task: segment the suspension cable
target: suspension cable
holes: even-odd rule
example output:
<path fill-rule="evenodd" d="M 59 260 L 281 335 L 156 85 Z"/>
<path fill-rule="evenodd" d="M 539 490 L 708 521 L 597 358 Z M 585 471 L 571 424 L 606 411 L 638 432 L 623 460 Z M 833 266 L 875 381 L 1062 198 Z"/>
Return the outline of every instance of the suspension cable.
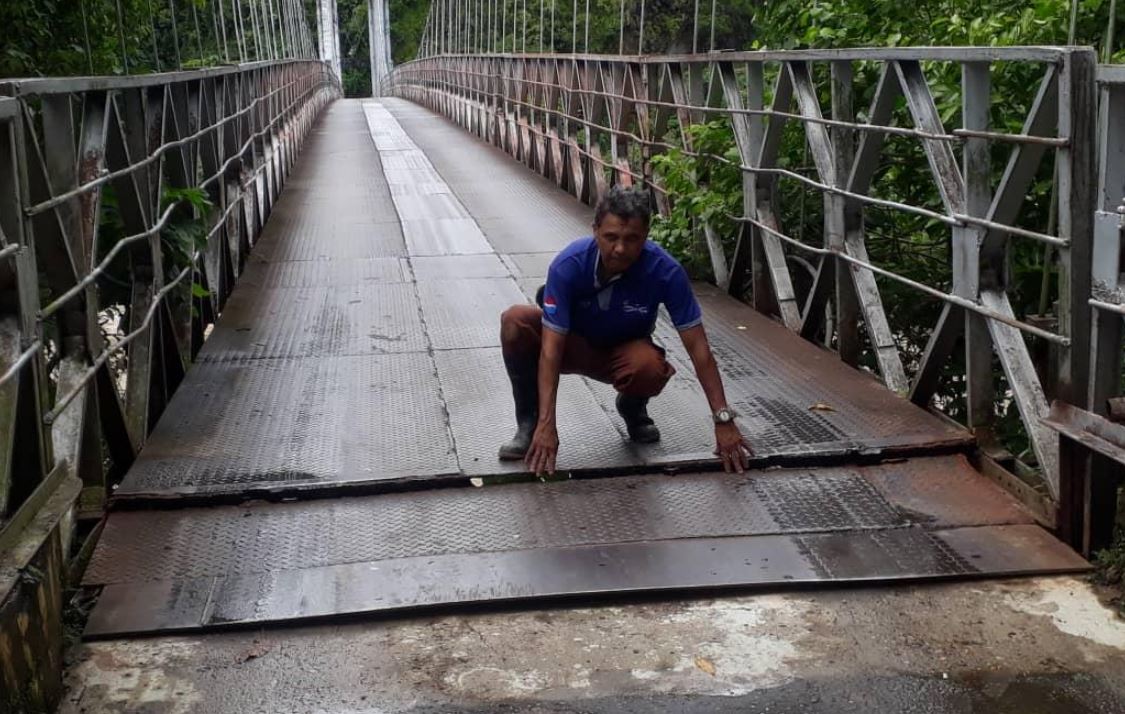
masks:
<path fill-rule="evenodd" d="M 620 0 L 619 21 L 619 43 L 618 54 L 623 56 L 624 38 L 625 12 L 625 0 Z"/>
<path fill-rule="evenodd" d="M 578 0 L 574 0 L 573 7 L 572 43 L 572 54 L 576 54 L 577 22 Z"/>
<path fill-rule="evenodd" d="M 716 4 L 716 0 L 712 0 L 711 9 L 710 36 L 710 52 L 715 52 L 715 40 Z"/>
<path fill-rule="evenodd" d="M 645 18 L 645 11 L 646 7 L 645 0 L 641 0 L 640 5 L 639 38 L 638 36 L 638 54 L 643 55 L 644 53 L 644 40 Z"/>
<path fill-rule="evenodd" d="M 124 28 L 124 16 L 120 0 L 115 0 L 119 39 L 122 58 L 123 68 L 125 75 L 129 75 L 129 67 Z"/>
<path fill-rule="evenodd" d="M 155 18 L 152 6 L 152 0 L 147 0 L 146 4 L 148 11 L 153 49 L 153 59 L 157 73 L 162 72 L 159 55 L 157 34 L 157 30 L 155 22 Z"/>
<path fill-rule="evenodd" d="M 178 33 L 178 25 L 174 0 L 168 0 L 169 4 L 170 13 L 175 51 L 177 69 L 183 69 L 179 34 Z"/>
<path fill-rule="evenodd" d="M 694 0 L 693 21 L 693 29 L 692 50 L 692 54 L 698 54 L 698 40 L 699 18 L 699 0 Z"/>
<path fill-rule="evenodd" d="M 585 30 L 584 51 L 585 55 L 589 53 L 589 41 L 590 19 L 590 0 L 586 0 L 585 11 Z"/>
<path fill-rule="evenodd" d="M 230 62 L 230 56 L 227 38 L 225 15 L 223 8 L 223 4 L 222 0 L 219 0 L 214 4 L 213 9 L 217 7 L 218 22 L 221 29 L 221 37 L 225 61 Z"/>
<path fill-rule="evenodd" d="M 239 59 L 241 64 L 246 61 L 246 53 L 244 32 L 242 28 L 241 5 L 239 0 L 231 0 L 231 6 L 233 17 L 233 25 L 236 41 L 239 51 Z"/>
<path fill-rule="evenodd" d="M 197 40 L 197 44 L 201 66 L 206 66 L 202 41 L 202 35 L 198 19 L 195 2 L 189 1 L 188 3 L 190 8 Z"/>
<path fill-rule="evenodd" d="M 93 65 L 89 29 L 87 14 L 85 4 L 85 0 L 80 0 L 80 7 L 83 25 L 85 46 L 85 50 L 89 71 L 91 75 L 95 74 Z"/>

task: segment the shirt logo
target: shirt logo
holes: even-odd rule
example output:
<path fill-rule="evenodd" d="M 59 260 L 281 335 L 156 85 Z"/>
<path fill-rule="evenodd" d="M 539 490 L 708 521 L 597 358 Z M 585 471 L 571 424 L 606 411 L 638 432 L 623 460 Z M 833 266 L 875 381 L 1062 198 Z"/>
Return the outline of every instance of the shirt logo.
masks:
<path fill-rule="evenodd" d="M 551 297 L 546 297 L 544 300 L 544 310 L 546 314 L 551 315 L 556 314 L 558 308 L 555 298 Z"/>
<path fill-rule="evenodd" d="M 629 301 L 624 301 L 622 305 L 622 309 L 626 314 L 634 313 L 642 315 L 647 315 L 649 312 L 649 306 L 641 304 L 637 304 Z"/>

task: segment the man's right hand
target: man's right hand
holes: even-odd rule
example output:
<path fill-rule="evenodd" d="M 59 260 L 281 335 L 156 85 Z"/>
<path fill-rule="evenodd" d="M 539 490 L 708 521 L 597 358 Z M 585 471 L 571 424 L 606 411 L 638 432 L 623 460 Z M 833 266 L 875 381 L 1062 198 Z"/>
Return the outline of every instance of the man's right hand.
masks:
<path fill-rule="evenodd" d="M 555 465 L 559 442 L 556 425 L 552 423 L 540 423 L 537 427 L 525 459 L 526 464 L 531 472 L 540 475 L 544 473 L 551 475 L 555 473 Z"/>

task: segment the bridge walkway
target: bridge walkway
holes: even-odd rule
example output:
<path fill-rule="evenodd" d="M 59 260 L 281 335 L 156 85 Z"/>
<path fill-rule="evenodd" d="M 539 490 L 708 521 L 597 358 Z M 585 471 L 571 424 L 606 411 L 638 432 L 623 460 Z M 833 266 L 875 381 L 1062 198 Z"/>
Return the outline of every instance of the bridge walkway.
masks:
<path fill-rule="evenodd" d="M 84 581 L 103 590 L 86 630 L 89 637 L 219 628 L 286 620 L 498 601 L 837 581 L 921 579 L 1083 570 L 1086 563 L 1048 535 L 1015 501 L 971 467 L 971 438 L 747 307 L 705 285 L 699 288 L 707 328 L 728 392 L 758 457 L 746 476 L 716 474 L 707 405 L 674 332 L 663 320 L 656 331 L 679 372 L 650 409 L 665 437 L 655 446 L 628 443 L 608 386 L 569 376 L 560 385 L 560 481 L 540 484 L 494 455 L 515 425 L 498 344 L 498 315 L 534 293 L 554 252 L 590 228 L 591 209 L 426 109 L 398 100 L 336 102 L 319 121 L 219 322 L 114 499 L 114 507 Z"/>

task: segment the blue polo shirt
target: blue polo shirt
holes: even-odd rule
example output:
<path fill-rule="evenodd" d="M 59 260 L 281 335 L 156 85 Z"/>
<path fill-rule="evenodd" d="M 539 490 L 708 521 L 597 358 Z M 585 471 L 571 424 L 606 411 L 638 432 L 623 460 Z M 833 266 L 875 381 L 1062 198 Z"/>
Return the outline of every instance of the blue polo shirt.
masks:
<path fill-rule="evenodd" d="M 647 240 L 641 255 L 629 269 L 600 285 L 596 273 L 601 256 L 593 236 L 575 240 L 555 257 L 549 268 L 544 295 L 543 326 L 563 334 L 578 333 L 597 346 L 607 346 L 650 336 L 653 331 L 660 304 L 665 304 L 675 328 L 682 331 L 700 324 L 702 315 L 684 268 L 659 245 Z"/>

